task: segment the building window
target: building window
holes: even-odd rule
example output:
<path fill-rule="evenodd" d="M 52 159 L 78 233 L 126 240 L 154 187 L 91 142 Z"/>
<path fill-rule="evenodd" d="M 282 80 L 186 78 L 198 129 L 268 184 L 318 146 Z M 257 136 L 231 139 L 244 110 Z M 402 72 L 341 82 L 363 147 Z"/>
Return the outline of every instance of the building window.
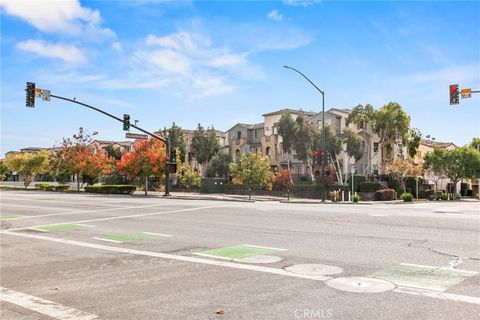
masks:
<path fill-rule="evenodd" d="M 364 129 L 364 122 L 362 121 L 357 124 L 357 129 Z"/>
<path fill-rule="evenodd" d="M 374 152 L 378 152 L 379 147 L 379 143 L 375 142 L 374 145 Z"/>
<path fill-rule="evenodd" d="M 258 131 L 256 130 L 254 130 L 254 139 L 258 139 Z"/>
<path fill-rule="evenodd" d="M 266 155 L 269 156 L 270 156 L 270 147 L 266 147 Z"/>
<path fill-rule="evenodd" d="M 241 139 L 241 131 L 237 131 L 237 139 Z"/>

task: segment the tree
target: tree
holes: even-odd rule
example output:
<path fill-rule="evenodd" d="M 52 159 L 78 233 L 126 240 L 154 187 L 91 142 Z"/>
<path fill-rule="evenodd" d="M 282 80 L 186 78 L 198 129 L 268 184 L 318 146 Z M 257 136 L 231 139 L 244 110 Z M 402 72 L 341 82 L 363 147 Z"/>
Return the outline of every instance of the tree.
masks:
<path fill-rule="evenodd" d="M 133 152 L 128 152 L 123 154 L 121 160 L 117 161 L 116 165 L 119 172 L 125 175 L 130 179 L 138 177 L 145 179 L 145 196 L 148 192 L 148 177 L 153 176 L 160 176 L 164 171 L 167 159 L 166 148 L 165 143 L 162 142 L 156 139 L 152 139 L 148 140 L 137 141 L 133 146 Z"/>
<path fill-rule="evenodd" d="M 433 152 L 426 154 L 424 158 L 427 168 L 438 174 L 448 178 L 454 186 L 453 192 L 456 193 L 456 186 L 459 181 L 463 179 L 476 179 L 480 177 L 480 152 L 472 148 L 463 147 L 450 150 L 438 148 L 435 148 Z"/>
<path fill-rule="evenodd" d="M 436 147 L 433 151 L 425 154 L 424 159 L 424 167 L 427 171 L 430 177 L 435 183 L 435 193 L 438 189 L 438 183 L 441 179 L 445 178 L 445 172 L 444 165 L 446 149 Z"/>
<path fill-rule="evenodd" d="M 417 129 L 413 128 L 415 129 L 409 129 L 409 131 L 407 141 L 407 150 L 408 154 L 412 159 L 416 156 L 420 143 L 422 136 L 421 132 Z"/>
<path fill-rule="evenodd" d="M 408 136 L 410 121 L 410 117 L 404 112 L 399 104 L 395 102 L 391 102 L 382 107 L 379 111 L 375 113 L 373 122 L 374 132 L 380 136 L 380 142 L 382 154 L 382 159 L 385 159 L 387 152 L 392 152 L 394 145 L 401 143 L 405 146 Z"/>
<path fill-rule="evenodd" d="M 412 159 L 407 159 L 397 158 L 393 162 L 389 164 L 388 169 L 390 173 L 400 184 L 404 192 L 406 192 L 406 187 L 405 182 L 408 177 L 419 177 L 423 170 L 423 165 L 414 163 Z"/>
<path fill-rule="evenodd" d="M 242 184 L 246 186 L 250 189 L 261 188 L 271 189 L 271 185 L 273 174 L 270 168 L 270 163 L 269 158 L 257 153 L 249 153 L 243 155 L 237 163 L 230 163 L 229 170 L 233 178 L 233 184 Z"/>
<path fill-rule="evenodd" d="M 475 149 L 480 149 L 480 137 L 474 137 L 470 143 L 469 143 L 468 147 Z"/>
<path fill-rule="evenodd" d="M 31 153 L 23 152 L 21 153 L 8 155 L 4 161 L 5 166 L 10 170 L 17 173 L 24 182 L 25 189 L 30 183 L 36 175 L 47 172 L 49 169 L 49 155 L 47 151 L 39 151 L 41 152 Z"/>
<path fill-rule="evenodd" d="M 295 121 L 292 117 L 288 111 L 283 113 L 277 125 L 277 130 L 278 134 L 282 137 L 282 141 L 281 146 L 283 153 L 288 154 L 286 155 L 291 155 L 293 149 L 296 141 L 296 134 Z M 289 163 L 289 170 L 291 169 Z"/>
<path fill-rule="evenodd" d="M 213 126 L 208 128 L 206 132 L 202 126 L 199 123 L 197 129 L 194 131 L 192 141 L 192 149 L 195 154 L 196 161 L 203 166 L 207 166 L 210 161 L 215 154 L 220 150 L 220 146 L 216 137 L 216 132 Z"/>
<path fill-rule="evenodd" d="M 327 152 L 330 156 L 331 163 L 335 170 L 334 170 L 338 181 L 343 183 L 343 177 L 341 168 L 338 159 L 338 157 L 342 151 L 342 140 L 340 137 L 336 136 L 331 126 L 327 124 L 325 127 L 325 147 L 323 150 Z M 313 142 L 313 150 L 322 150 L 321 146 L 323 142 L 322 132 L 320 130 L 316 130 L 314 135 Z M 324 169 L 325 171 L 326 167 L 325 165 Z"/>
<path fill-rule="evenodd" d="M 109 144 L 109 145 L 105 147 L 105 152 L 107 156 L 117 161 L 121 159 L 122 153 L 121 149 L 117 147 L 116 148 L 114 144 Z"/>
<path fill-rule="evenodd" d="M 4 161 L 0 161 L 0 181 L 4 181 L 6 178 L 10 170 L 8 168 L 5 164 Z"/>
<path fill-rule="evenodd" d="M 231 154 L 227 151 L 220 151 L 212 158 L 211 162 L 206 174 L 207 177 L 219 177 L 226 178 L 228 177 L 229 169 L 229 164 L 233 162 L 233 160 Z"/>
<path fill-rule="evenodd" d="M 182 160 L 180 161 L 185 161 L 186 151 L 186 146 L 185 142 L 183 129 L 175 124 L 175 122 L 172 122 L 172 126 L 167 130 L 165 130 L 167 133 L 172 147 L 176 148 L 177 152 L 179 153 L 179 157 L 178 158 Z"/>
<path fill-rule="evenodd" d="M 313 143 L 314 131 L 313 126 L 309 125 L 304 116 L 301 114 L 295 119 L 294 134 L 294 149 L 296 154 L 296 158 L 302 161 L 304 165 L 305 169 L 311 168 L 312 150 L 311 148 Z M 313 178 L 312 170 L 310 170 L 312 177 Z"/>
<path fill-rule="evenodd" d="M 365 142 L 365 149 L 363 153 L 365 153 L 367 157 L 367 166 L 369 173 L 371 170 L 371 160 L 372 156 L 371 151 L 371 144 L 372 136 L 368 130 L 369 123 L 373 129 L 374 123 L 378 112 L 372 105 L 368 104 L 364 106 L 360 104 L 353 108 L 346 120 L 347 127 L 351 123 L 353 123 L 360 127 L 363 127 L 362 135 Z M 361 157 L 355 160 L 357 161 L 361 159 Z"/>
<path fill-rule="evenodd" d="M 346 145 L 346 153 L 356 161 L 360 160 L 363 156 L 362 144 L 362 140 L 358 134 L 357 134 L 352 130 L 348 128 L 347 127 L 344 131 L 343 136 L 343 141 Z"/>
<path fill-rule="evenodd" d="M 176 176 L 178 180 L 178 182 L 182 187 L 189 188 L 199 188 L 201 184 L 201 178 L 197 173 L 193 171 L 188 163 L 182 162 L 180 159 L 179 163 L 177 160 L 177 171 Z"/>
<path fill-rule="evenodd" d="M 64 138 L 60 149 L 56 154 L 53 160 L 53 165 L 56 175 L 67 174 L 76 176 L 77 180 L 77 188 L 80 189 L 80 177 L 88 184 L 92 184 L 96 182 L 101 174 L 110 174 L 114 159 L 106 155 L 104 150 L 97 145 L 91 144 L 92 140 L 87 131 L 80 127 L 78 133 L 73 135 L 72 138 Z"/>

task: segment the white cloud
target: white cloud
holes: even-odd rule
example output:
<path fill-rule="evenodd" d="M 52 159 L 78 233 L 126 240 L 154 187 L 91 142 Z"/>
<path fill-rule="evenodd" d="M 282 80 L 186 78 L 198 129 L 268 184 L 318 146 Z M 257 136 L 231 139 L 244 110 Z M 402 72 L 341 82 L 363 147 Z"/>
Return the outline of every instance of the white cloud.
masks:
<path fill-rule="evenodd" d="M 42 32 L 66 34 L 74 36 L 80 36 L 95 39 L 101 39 L 112 36 L 115 34 L 109 29 L 100 27 L 101 19 L 99 11 L 83 7 L 78 0 L 63 0 L 59 1 L 49 0 L 44 1 L 40 0 L 0 0 L 0 6 L 4 9 L 7 14 L 21 18 Z"/>
<path fill-rule="evenodd" d="M 63 60 L 67 62 L 79 64 L 84 63 L 87 61 L 84 53 L 79 49 L 74 46 L 70 45 L 60 44 L 54 44 L 39 40 L 28 40 L 17 43 L 17 48 L 26 51 L 35 53 L 43 57 L 51 58 L 55 58 Z"/>
<path fill-rule="evenodd" d="M 180 88 L 180 92 L 189 92 L 188 96 L 200 97 L 224 94 L 233 91 L 237 87 L 236 83 L 246 78 L 250 78 L 256 74 L 248 64 L 246 52 L 234 52 L 225 46 L 214 46 L 208 36 L 198 32 L 181 31 L 162 36 L 148 35 L 145 40 L 145 47 L 133 52 L 133 66 L 128 79 L 104 82 L 103 84 L 111 88 L 132 87 L 138 88 L 174 86 Z"/>
<path fill-rule="evenodd" d="M 271 10 L 267 15 L 268 18 L 275 21 L 282 21 L 283 19 L 283 15 L 281 14 L 276 10 Z"/>
<path fill-rule="evenodd" d="M 122 52 L 123 50 L 123 48 L 120 42 L 113 42 L 111 46 L 113 50 L 114 49 L 115 51 Z"/>
<path fill-rule="evenodd" d="M 283 0 L 283 2 L 285 5 L 292 6 L 300 6 L 307 7 L 316 4 L 318 4 L 322 1 L 320 0 Z"/>

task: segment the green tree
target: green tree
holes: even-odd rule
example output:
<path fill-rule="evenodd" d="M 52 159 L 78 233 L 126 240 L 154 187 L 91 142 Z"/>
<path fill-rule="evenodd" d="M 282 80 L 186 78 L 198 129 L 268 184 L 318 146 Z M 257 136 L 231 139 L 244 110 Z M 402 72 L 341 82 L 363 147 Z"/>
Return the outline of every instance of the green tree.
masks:
<path fill-rule="evenodd" d="M 233 178 L 233 184 L 241 184 L 246 186 L 251 189 L 262 188 L 271 189 L 272 185 L 273 174 L 271 170 L 269 158 L 257 153 L 249 153 L 243 155 L 237 163 L 231 163 L 229 166 L 229 170 Z"/>
<path fill-rule="evenodd" d="M 109 144 L 109 145 L 105 147 L 105 151 L 108 157 L 109 157 L 115 160 L 120 160 L 122 155 L 122 153 L 121 149 L 117 147 L 113 144 Z"/>
<path fill-rule="evenodd" d="M 23 182 L 26 189 L 36 175 L 40 174 L 45 173 L 49 170 L 50 157 L 47 151 L 39 151 L 41 152 L 31 153 L 23 152 L 21 153 L 8 155 L 4 161 L 5 166 L 10 170 L 18 173 Z"/>
<path fill-rule="evenodd" d="M 356 161 L 360 160 L 363 156 L 362 144 L 362 140 L 358 134 L 357 134 L 352 130 L 348 128 L 346 128 L 343 133 L 343 141 L 346 145 L 346 153 Z"/>
<path fill-rule="evenodd" d="M 179 126 L 178 126 L 173 122 L 171 127 L 167 130 L 166 131 L 171 143 L 171 146 L 175 148 L 179 154 L 179 159 L 180 157 L 181 161 L 185 161 L 186 151 L 186 146 L 185 142 L 183 129 Z"/>
<path fill-rule="evenodd" d="M 480 177 L 480 152 L 472 148 L 464 147 L 463 147 L 450 150 L 435 148 L 433 152 L 426 154 L 424 158 L 426 167 L 430 170 L 448 178 L 454 186 L 454 193 L 457 192 L 456 187 L 457 183 L 463 179 L 476 179 Z"/>
<path fill-rule="evenodd" d="M 407 140 L 407 148 L 408 154 L 412 159 L 416 156 L 420 143 L 422 136 L 421 132 L 417 129 L 413 128 L 415 129 L 409 129 Z"/>
<path fill-rule="evenodd" d="M 393 147 L 399 143 L 406 144 L 408 136 L 410 123 L 410 117 L 404 112 L 399 104 L 395 102 L 391 102 L 382 107 L 379 111 L 375 113 L 374 120 L 374 132 L 380 136 L 380 142 L 382 153 L 382 159 L 385 159 L 385 155 L 393 150 Z"/>
<path fill-rule="evenodd" d="M 220 150 L 220 146 L 216 137 L 216 132 L 213 126 L 205 131 L 203 127 L 199 123 L 197 129 L 194 131 L 192 141 L 192 149 L 195 154 L 196 161 L 203 166 L 208 166 L 208 164 L 213 157 Z"/>
<path fill-rule="evenodd" d="M 335 170 L 336 176 L 339 182 L 343 183 L 343 177 L 341 168 L 338 159 L 338 157 L 342 151 L 342 139 L 335 134 L 331 126 L 327 124 L 325 127 L 325 146 L 324 150 L 330 155 L 331 163 Z M 321 130 L 314 131 L 313 146 L 313 150 L 322 150 L 323 139 Z"/>
<path fill-rule="evenodd" d="M 218 152 L 212 159 L 209 167 L 207 171 L 207 177 L 218 177 L 227 178 L 229 173 L 229 166 L 233 161 L 231 154 L 227 151 L 225 150 L 221 150 L 223 151 Z"/>
<path fill-rule="evenodd" d="M 284 112 L 279 121 L 276 126 L 277 126 L 277 131 L 279 136 L 281 136 L 282 140 L 281 146 L 283 153 L 288 154 L 286 155 L 291 155 L 296 141 L 296 125 L 294 120 L 289 112 Z M 289 172 L 291 169 L 289 166 Z"/>
<path fill-rule="evenodd" d="M 0 161 L 0 181 L 4 181 L 6 178 L 10 170 L 8 168 L 5 164 L 4 161 Z"/>
<path fill-rule="evenodd" d="M 439 191 L 438 190 L 438 183 L 441 179 L 445 178 L 445 171 L 444 167 L 445 155 L 447 150 L 442 148 L 436 147 L 433 151 L 425 154 L 424 158 L 424 162 L 423 166 L 428 173 L 430 177 L 435 183 L 435 192 Z"/>
<path fill-rule="evenodd" d="M 469 142 L 468 147 L 475 149 L 480 149 L 480 137 L 474 137 L 470 143 Z"/>
<path fill-rule="evenodd" d="M 201 184 L 201 177 L 195 172 L 190 168 L 189 164 L 184 162 L 180 160 L 177 164 L 177 171 L 176 176 L 180 185 L 185 188 L 199 188 Z"/>
<path fill-rule="evenodd" d="M 376 116 L 378 112 L 372 105 L 368 104 L 364 106 L 360 104 L 353 108 L 346 120 L 346 124 L 347 126 L 352 123 L 363 129 L 361 133 L 363 140 L 365 143 L 365 149 L 362 153 L 366 154 L 368 171 L 371 172 L 371 160 L 372 156 L 371 147 L 372 135 L 368 129 L 369 125 L 373 130 L 374 127 Z M 361 157 L 355 160 L 357 161 L 361 159 Z"/>

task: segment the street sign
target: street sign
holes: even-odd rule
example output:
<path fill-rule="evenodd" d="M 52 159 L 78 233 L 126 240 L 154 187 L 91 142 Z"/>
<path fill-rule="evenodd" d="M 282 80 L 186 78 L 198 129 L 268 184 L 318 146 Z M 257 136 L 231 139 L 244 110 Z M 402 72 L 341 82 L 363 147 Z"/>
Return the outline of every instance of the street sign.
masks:
<path fill-rule="evenodd" d="M 145 134 L 126 133 L 126 138 L 141 140 L 147 140 L 148 138 L 149 137 Z"/>
<path fill-rule="evenodd" d="M 42 100 L 46 101 L 50 101 L 51 100 L 50 95 L 51 97 L 51 93 L 50 90 L 43 90 L 42 88 L 41 93 Z"/>
<path fill-rule="evenodd" d="M 462 99 L 471 98 L 471 94 L 472 92 L 471 88 L 467 88 L 465 89 L 461 89 L 461 97 Z"/>

